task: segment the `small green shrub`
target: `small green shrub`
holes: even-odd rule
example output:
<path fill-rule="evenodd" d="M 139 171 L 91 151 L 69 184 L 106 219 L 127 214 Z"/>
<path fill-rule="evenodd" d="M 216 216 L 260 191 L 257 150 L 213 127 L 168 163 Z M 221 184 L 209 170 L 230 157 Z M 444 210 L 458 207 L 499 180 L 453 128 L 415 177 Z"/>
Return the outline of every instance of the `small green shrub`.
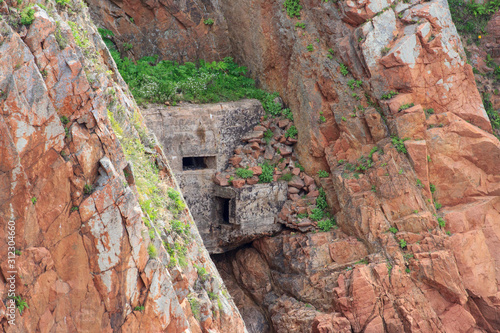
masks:
<path fill-rule="evenodd" d="M 335 219 L 331 218 L 332 219 L 327 219 L 319 221 L 318 222 L 318 228 L 324 232 L 327 232 L 331 230 L 336 224 Z"/>
<path fill-rule="evenodd" d="M 407 243 L 404 239 L 400 239 L 399 242 L 400 246 L 402 249 L 406 248 L 407 244 Z"/>
<path fill-rule="evenodd" d="M 386 100 L 390 99 L 399 94 L 400 93 L 393 91 L 391 91 L 386 94 L 382 95 L 381 98 L 382 100 Z"/>
<path fill-rule="evenodd" d="M 289 173 L 284 173 L 280 178 L 280 180 L 287 181 L 287 182 L 290 181 L 293 177 L 292 173 L 288 172 Z"/>
<path fill-rule="evenodd" d="M 178 214 L 186 208 L 185 204 L 180 195 L 175 189 L 171 188 L 167 189 L 167 194 L 171 201 L 171 205 L 170 203 L 169 208 L 174 214 Z"/>
<path fill-rule="evenodd" d="M 307 49 L 309 52 L 313 52 L 314 50 L 314 48 L 312 44 L 309 44 L 307 47 Z"/>
<path fill-rule="evenodd" d="M 317 173 L 320 179 L 321 178 L 326 178 L 330 176 L 330 175 L 327 171 L 323 170 L 319 170 Z"/>
<path fill-rule="evenodd" d="M 320 123 L 325 123 L 326 122 L 326 118 L 324 116 L 320 116 L 319 119 Z"/>
<path fill-rule="evenodd" d="M 441 204 L 437 202 L 435 202 L 435 206 L 436 210 L 438 210 L 442 208 L 442 204 Z"/>
<path fill-rule="evenodd" d="M 402 111 L 410 108 L 414 106 L 414 103 L 407 103 L 409 104 L 404 104 L 399 107 L 399 111 Z"/>
<path fill-rule="evenodd" d="M 354 88 L 359 88 L 362 84 L 363 82 L 360 80 L 356 80 L 353 79 L 349 80 L 347 84 L 348 84 L 348 85 L 351 89 L 352 90 L 356 89 Z"/>
<path fill-rule="evenodd" d="M 297 128 L 293 125 L 285 132 L 285 138 L 291 138 L 295 139 L 297 137 L 298 133 L 298 132 Z"/>
<path fill-rule="evenodd" d="M 445 228 L 446 224 L 446 220 L 445 222 L 444 218 L 440 217 L 437 218 L 439 219 L 437 219 L 439 227 L 444 228 Z"/>
<path fill-rule="evenodd" d="M 67 6 L 70 2 L 70 0 L 55 0 L 56 4 L 57 4 L 61 6 Z"/>
<path fill-rule="evenodd" d="M 37 201 L 37 198 L 36 197 L 32 197 L 31 200 L 32 204 L 35 205 Z"/>
<path fill-rule="evenodd" d="M 349 70 L 348 70 L 347 66 L 342 63 L 340 63 L 340 71 L 343 76 L 347 76 L 349 74 Z"/>
<path fill-rule="evenodd" d="M 325 212 L 321 209 L 317 207 L 313 209 L 312 210 L 310 215 L 309 213 L 309 218 L 313 221 L 318 221 L 322 220 L 325 216 Z"/>
<path fill-rule="evenodd" d="M 295 30 L 297 30 L 297 28 L 305 29 L 305 23 L 301 22 L 297 22 L 295 25 Z"/>
<path fill-rule="evenodd" d="M 246 179 L 253 177 L 253 173 L 254 174 L 252 170 L 240 168 L 237 168 L 235 172 L 236 175 L 241 178 Z"/>
<path fill-rule="evenodd" d="M 284 6 L 289 17 L 292 18 L 296 17 L 300 19 L 300 11 L 303 7 L 300 4 L 300 0 L 285 0 L 284 5 Z"/>
<path fill-rule="evenodd" d="M 211 18 L 207 18 L 209 19 L 205 19 L 204 22 L 205 25 L 212 26 L 214 24 L 214 20 Z"/>
<path fill-rule="evenodd" d="M 21 15 L 21 24 L 26 25 L 31 25 L 35 18 L 34 15 L 35 11 L 33 7 L 31 6 L 29 6 L 22 10 Z"/>
<path fill-rule="evenodd" d="M 133 48 L 133 44 L 126 42 L 122 44 L 124 51 L 128 51 L 132 49 Z"/>
<path fill-rule="evenodd" d="M 296 168 L 299 168 L 302 173 L 303 171 L 304 173 L 305 169 L 299 162 L 295 162 L 294 164 Z"/>
<path fill-rule="evenodd" d="M 9 298 L 14 300 L 15 302 L 16 307 L 19 309 L 20 315 L 25 310 L 23 309 L 29 308 L 28 304 L 27 304 L 26 300 L 22 299 L 20 295 L 16 295 L 18 296 L 9 297 Z"/>
<path fill-rule="evenodd" d="M 404 144 L 405 140 L 406 141 L 410 139 L 408 138 L 401 139 L 393 135 L 391 140 L 393 145 L 396 149 L 398 152 L 406 154 L 407 152 L 407 150 Z"/>
<path fill-rule="evenodd" d="M 269 183 L 273 181 L 274 166 L 272 165 L 270 165 L 267 161 L 262 164 L 260 164 L 262 171 L 261 175 L 259 175 L 259 183 Z"/>
<path fill-rule="evenodd" d="M 320 187 L 318 196 L 316 199 L 316 207 L 320 209 L 325 210 L 328 208 L 328 202 L 327 204 L 326 194 L 322 187 L 321 189 Z"/>
<path fill-rule="evenodd" d="M 434 184 L 430 184 L 430 189 L 431 193 L 435 193 L 436 189 L 436 186 Z"/>
<path fill-rule="evenodd" d="M 193 316 L 198 320 L 200 320 L 201 315 L 200 312 L 201 307 L 200 303 L 197 299 L 190 295 L 189 294 L 188 298 Z"/>
<path fill-rule="evenodd" d="M 73 206 L 71 209 L 72 212 L 80 210 L 79 209 L 79 207 L 77 206 Z"/>
<path fill-rule="evenodd" d="M 136 306 L 134 309 L 134 311 L 138 311 L 143 312 L 145 308 L 142 304 L 141 306 Z"/>
<path fill-rule="evenodd" d="M 398 229 L 394 227 L 390 227 L 389 230 L 391 233 L 396 234 L 398 231 Z"/>
<path fill-rule="evenodd" d="M 90 184 L 86 183 L 84 186 L 84 194 L 88 194 L 87 195 L 92 193 L 93 190 L 93 186 Z"/>
<path fill-rule="evenodd" d="M 61 116 L 63 117 L 60 117 L 60 120 L 63 125 L 65 125 L 69 123 L 69 119 L 65 116 Z"/>
<path fill-rule="evenodd" d="M 150 243 L 148 246 L 148 253 L 150 258 L 155 259 L 157 257 L 158 253 L 156 248 L 153 243 Z"/>
<path fill-rule="evenodd" d="M 384 56 L 388 54 L 391 49 L 390 47 L 385 47 L 381 49 L 381 54 Z"/>
<path fill-rule="evenodd" d="M 268 129 L 267 129 L 265 133 L 264 131 L 264 136 L 263 138 L 267 145 L 268 144 L 269 144 L 274 135 L 272 130 Z"/>

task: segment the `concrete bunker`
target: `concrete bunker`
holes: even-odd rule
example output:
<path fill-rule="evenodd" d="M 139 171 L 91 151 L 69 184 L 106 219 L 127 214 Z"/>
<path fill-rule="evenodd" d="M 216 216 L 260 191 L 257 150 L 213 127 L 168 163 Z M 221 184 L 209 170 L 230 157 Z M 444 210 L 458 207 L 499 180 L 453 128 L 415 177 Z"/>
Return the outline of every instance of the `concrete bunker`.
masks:
<path fill-rule="evenodd" d="M 280 211 L 287 197 L 287 185 L 283 181 L 264 184 L 247 185 L 239 189 L 216 185 L 212 178 L 216 172 L 225 170 L 236 146 L 241 143 L 241 138 L 258 124 L 265 111 L 258 100 L 240 100 L 242 101 L 203 105 L 185 104 L 174 107 L 154 105 L 142 111 L 148 126 L 155 134 L 162 145 L 181 188 L 208 251 L 212 253 L 220 253 L 228 251 L 262 236 L 271 234 L 281 229 L 281 224 L 275 222 L 275 218 Z"/>

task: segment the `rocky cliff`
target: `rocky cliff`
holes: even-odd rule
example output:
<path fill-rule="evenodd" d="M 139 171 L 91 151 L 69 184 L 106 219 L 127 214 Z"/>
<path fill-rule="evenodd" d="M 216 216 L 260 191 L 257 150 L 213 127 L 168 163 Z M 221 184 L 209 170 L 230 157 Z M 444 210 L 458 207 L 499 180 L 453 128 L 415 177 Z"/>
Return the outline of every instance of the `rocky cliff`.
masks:
<path fill-rule="evenodd" d="M 162 149 L 148 133 L 136 104 L 116 69 L 107 49 L 89 18 L 84 2 L 50 2 L 34 6 L 14 1 L 1 2 L 0 79 L 1 100 L 0 135 L 0 196 L 2 297 L 0 316 L 3 332 L 202 332 L 245 332 L 245 326 L 203 244 L 190 214 L 184 203 Z"/>
<path fill-rule="evenodd" d="M 14 26 L 23 7 L 2 3 L 2 107 L 1 218 L 7 234 L 7 220 L 16 221 L 19 272 L 16 287 L 28 305 L 15 328 L 2 321 L 6 331 L 52 331 L 177 331 L 190 330 L 241 332 L 245 330 L 237 305 L 250 332 L 497 332 L 500 328 L 500 143 L 491 124 L 446 1 L 326 1 L 312 0 L 292 1 L 161 1 L 91 1 L 94 21 L 113 32 L 115 44 L 135 59 L 154 53 L 171 60 L 219 59 L 229 54 L 246 67 L 263 88 L 278 91 L 292 111 L 299 134 L 295 150 L 306 173 L 328 172 L 328 177 L 315 177 L 316 184 L 324 189 L 339 228 L 322 233 L 286 231 L 213 258 L 235 302 L 230 299 L 186 209 L 174 191 L 177 187 L 163 152 L 142 123 L 141 115 L 92 24 L 87 20 L 85 7 L 36 7 L 32 25 Z M 165 184 L 156 188 L 146 182 L 151 171 Z M 5 259 L 1 269 L 6 282 L 8 267 Z M 5 254 L 8 243 L 0 243 Z"/>

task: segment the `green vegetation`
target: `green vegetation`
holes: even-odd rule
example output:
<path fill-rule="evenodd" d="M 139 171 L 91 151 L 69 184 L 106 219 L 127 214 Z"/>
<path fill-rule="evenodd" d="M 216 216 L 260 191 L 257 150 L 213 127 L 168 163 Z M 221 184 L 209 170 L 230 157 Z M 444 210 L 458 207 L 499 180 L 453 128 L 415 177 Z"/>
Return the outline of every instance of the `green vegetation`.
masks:
<path fill-rule="evenodd" d="M 88 48 L 90 44 L 89 40 L 86 36 L 87 33 L 77 26 L 77 24 L 71 21 L 67 21 L 68 25 L 69 25 L 76 43 L 80 48 L 84 49 Z"/>
<path fill-rule="evenodd" d="M 156 248 L 153 243 L 150 243 L 148 246 L 148 251 L 149 257 L 154 259 L 155 258 L 157 257 L 158 253 L 157 249 Z"/>
<path fill-rule="evenodd" d="M 235 174 L 239 177 L 245 179 L 253 177 L 253 173 L 254 174 L 252 170 L 240 168 L 238 168 L 235 170 Z"/>
<path fill-rule="evenodd" d="M 280 178 L 280 180 L 287 181 L 287 182 L 290 181 L 293 177 L 292 173 L 288 172 L 289 173 L 284 173 Z"/>
<path fill-rule="evenodd" d="M 410 139 L 408 138 L 401 139 L 393 135 L 391 139 L 392 143 L 397 150 L 398 152 L 406 154 L 407 153 L 407 149 L 405 148 L 404 141 L 406 141 Z"/>
<path fill-rule="evenodd" d="M 31 200 L 32 204 L 35 205 L 37 201 L 37 198 L 36 197 L 32 197 Z"/>
<path fill-rule="evenodd" d="M 347 66 L 342 63 L 340 63 L 340 71 L 343 76 L 347 76 L 349 73 Z"/>
<path fill-rule="evenodd" d="M 71 208 L 71 212 L 78 211 L 79 209 L 79 207 L 78 206 L 74 206 Z"/>
<path fill-rule="evenodd" d="M 431 193 L 435 193 L 436 189 L 436 186 L 434 184 L 430 184 L 430 189 Z"/>
<path fill-rule="evenodd" d="M 297 22 L 295 25 L 295 30 L 297 30 L 297 28 L 305 29 L 305 23 L 301 22 Z"/>
<path fill-rule="evenodd" d="M 318 222 L 318 227 L 321 231 L 326 232 L 330 231 L 336 224 L 335 220 L 332 217 L 331 219 L 327 219 L 319 221 Z"/>
<path fill-rule="evenodd" d="M 134 309 L 134 311 L 138 311 L 143 312 L 145 308 L 142 304 L 141 306 L 136 306 Z"/>
<path fill-rule="evenodd" d="M 272 130 L 268 129 L 267 129 L 265 133 L 264 131 L 264 136 L 263 138 L 267 145 L 268 144 L 269 144 L 274 135 Z"/>
<path fill-rule="evenodd" d="M 55 0 L 56 4 L 57 4 L 61 6 L 67 6 L 70 2 L 70 0 Z"/>
<path fill-rule="evenodd" d="M 391 233 L 396 234 L 398 231 L 398 229 L 394 227 L 390 227 L 389 230 Z"/>
<path fill-rule="evenodd" d="M 295 162 L 294 164 L 296 168 L 299 168 L 302 173 L 303 171 L 304 173 L 305 169 L 299 162 Z"/>
<path fill-rule="evenodd" d="M 69 123 L 69 119 L 65 116 L 61 116 L 63 117 L 60 117 L 60 120 L 63 125 L 65 125 Z"/>
<path fill-rule="evenodd" d="M 317 173 L 320 179 L 321 178 L 325 178 L 329 177 L 329 173 L 327 171 L 323 170 L 319 170 Z"/>
<path fill-rule="evenodd" d="M 315 51 L 314 50 L 314 48 L 312 44 L 310 44 L 306 47 L 309 52 Z"/>
<path fill-rule="evenodd" d="M 325 217 L 325 213 L 323 209 L 317 207 L 313 209 L 312 210 L 310 215 L 309 213 L 309 218 L 313 221 L 319 221 L 323 219 Z"/>
<path fill-rule="evenodd" d="M 435 202 L 435 206 L 436 210 L 439 210 L 442 206 L 443 205 L 437 202 Z"/>
<path fill-rule="evenodd" d="M 297 128 L 293 125 L 285 132 L 285 138 L 291 138 L 295 139 L 297 137 L 298 133 L 298 132 Z"/>
<path fill-rule="evenodd" d="M 444 218 L 440 217 L 437 218 L 439 219 L 437 219 L 439 227 L 444 228 L 445 228 L 446 224 L 446 220 L 445 222 Z"/>
<path fill-rule="evenodd" d="M 22 10 L 21 13 L 21 24 L 26 25 L 30 25 L 34 20 L 34 15 L 35 11 L 32 5 L 30 5 Z"/>
<path fill-rule="evenodd" d="M 381 49 L 381 53 L 383 56 L 387 55 L 387 53 L 392 49 L 389 47 L 385 47 Z"/>
<path fill-rule="evenodd" d="M 87 195 L 92 193 L 93 189 L 93 186 L 87 183 L 84 186 L 84 194 L 88 194 Z"/>
<path fill-rule="evenodd" d="M 173 105 L 180 101 L 186 101 L 198 103 L 213 103 L 238 100 L 245 98 L 254 98 L 261 101 L 266 112 L 274 117 L 282 114 L 288 118 L 292 116 L 288 109 L 283 110 L 280 104 L 273 101 L 279 94 L 270 94 L 255 87 L 255 81 L 246 76 L 247 69 L 234 63 L 232 58 L 226 58 L 222 61 L 209 63 L 202 60 L 197 63 L 187 62 L 182 65 L 171 61 L 158 61 L 158 56 L 153 56 L 141 58 L 135 63 L 127 57 L 121 58 L 120 54 L 111 40 L 113 33 L 105 29 L 98 29 L 113 57 L 122 76 L 127 83 L 136 100 L 140 103 L 162 103 L 169 102 Z"/>
<path fill-rule="evenodd" d="M 485 32 L 486 26 L 491 17 L 500 7 L 500 0 L 495 0 L 489 1 L 484 4 L 466 1 L 464 0 L 448 0 L 449 6 L 453 21 L 455 24 L 458 31 L 463 34 L 472 35 L 477 41 L 480 35 Z"/>
<path fill-rule="evenodd" d="M 491 97 L 489 93 L 484 93 L 483 96 L 483 103 L 487 114 L 490 120 L 493 129 L 500 129 L 500 114 L 497 109 L 496 111 L 493 107 L 493 104 L 491 103 L 490 98 Z"/>
<path fill-rule="evenodd" d="M 267 161 L 262 164 L 258 165 L 262 167 L 262 172 L 260 176 L 259 174 L 259 183 L 269 183 L 273 181 L 274 166 L 269 164 Z"/>
<path fill-rule="evenodd" d="M 284 6 L 289 17 L 292 18 L 297 17 L 299 20 L 300 18 L 300 11 L 303 7 L 300 4 L 300 0 L 285 0 L 284 5 Z"/>
<path fill-rule="evenodd" d="M 188 298 L 193 316 L 198 320 L 200 320 L 200 311 L 201 307 L 200 302 L 196 298 L 191 295 L 189 295 Z"/>
<path fill-rule="evenodd" d="M 122 44 L 124 51 L 128 51 L 132 49 L 133 48 L 133 44 L 126 42 Z"/>
<path fill-rule="evenodd" d="M 320 116 L 319 119 L 320 123 L 325 123 L 326 122 L 326 118 L 324 116 Z"/>
<path fill-rule="evenodd" d="M 400 246 L 402 249 L 406 248 L 407 244 L 407 243 L 404 239 L 400 239 L 399 242 Z"/>
<path fill-rule="evenodd" d="M 202 282 L 206 281 L 208 280 L 210 276 L 207 271 L 205 267 L 194 264 L 194 266 L 196 269 L 199 277 Z"/>
<path fill-rule="evenodd" d="M 15 249 L 14 253 L 15 251 L 15 255 L 20 256 L 21 256 L 22 253 L 21 250 L 17 249 Z"/>
<path fill-rule="evenodd" d="M 362 84 L 363 82 L 360 80 L 356 80 L 353 79 L 349 80 L 347 84 L 348 84 L 348 85 L 351 89 L 352 90 L 356 89 L 354 88 L 359 88 Z"/>
<path fill-rule="evenodd" d="M 180 195 L 176 190 L 172 188 L 168 188 L 167 192 L 168 196 L 171 201 L 171 203 L 168 207 L 170 211 L 177 215 L 182 211 L 184 210 L 186 206 Z"/>
<path fill-rule="evenodd" d="M 204 22 L 205 25 L 211 26 L 215 23 L 213 19 L 211 18 L 207 18 L 209 19 L 205 19 Z"/>
<path fill-rule="evenodd" d="M 9 297 L 9 298 L 14 300 L 16 306 L 19 310 L 20 313 L 21 315 L 25 308 L 29 308 L 28 304 L 27 304 L 26 300 L 22 299 L 20 295 L 16 295 L 18 296 Z"/>
<path fill-rule="evenodd" d="M 410 108 L 414 106 L 414 103 L 407 103 L 409 104 L 404 104 L 399 107 L 399 111 L 402 111 Z"/>
<path fill-rule="evenodd" d="M 386 100 L 390 99 L 399 94 L 400 93 L 393 91 L 391 91 L 386 94 L 382 95 L 381 98 L 382 100 Z"/>
<path fill-rule="evenodd" d="M 186 235 L 186 236 L 190 235 L 190 228 L 189 224 L 186 224 L 178 220 L 172 220 L 171 222 L 170 220 L 170 225 L 173 231 L 177 233 L 179 235 Z M 153 230 L 155 229 L 150 229 Z"/>

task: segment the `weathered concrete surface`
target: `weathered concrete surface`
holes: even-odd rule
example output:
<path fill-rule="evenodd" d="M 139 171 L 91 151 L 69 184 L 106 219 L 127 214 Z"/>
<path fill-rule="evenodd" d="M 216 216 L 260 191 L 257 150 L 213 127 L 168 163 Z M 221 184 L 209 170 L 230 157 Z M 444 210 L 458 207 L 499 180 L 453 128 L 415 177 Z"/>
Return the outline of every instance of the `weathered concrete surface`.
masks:
<path fill-rule="evenodd" d="M 217 213 L 218 202 L 216 196 L 215 185 L 212 180 L 213 175 L 218 171 L 223 171 L 227 166 L 234 150 L 241 138 L 257 124 L 264 112 L 260 102 L 256 100 L 243 100 L 235 102 L 201 105 L 184 104 L 174 107 L 152 106 L 142 111 L 149 127 L 156 135 L 169 157 L 170 163 L 200 231 L 209 252 L 216 253 L 232 249 L 246 242 L 251 241 L 262 234 L 270 234 L 278 230 L 279 226 L 274 223 L 274 210 L 266 208 L 260 208 L 255 211 L 256 215 L 253 223 L 249 216 L 245 217 L 242 213 L 240 206 L 240 194 L 233 196 L 238 207 L 231 211 L 239 222 L 229 225 L 224 225 Z M 186 169 L 182 159 L 187 157 L 204 157 L 205 166 L 198 168 Z M 262 195 L 258 189 L 252 198 L 246 197 L 252 205 L 262 205 Z M 267 225 L 256 229 L 254 223 L 259 222 L 262 217 Z M 266 193 L 278 195 L 274 188 L 281 188 L 270 186 Z M 283 204 L 284 199 L 278 199 L 275 204 L 279 206 Z"/>
<path fill-rule="evenodd" d="M 230 199 L 229 223 L 225 223 L 221 221 L 221 216 L 214 214 L 213 222 L 210 228 L 210 237 L 215 239 L 217 248 L 210 252 L 215 253 L 221 253 L 216 249 L 230 250 L 242 245 L 250 242 L 257 238 L 268 235 L 272 235 L 281 229 L 281 225 L 276 222 L 276 217 L 280 211 L 287 197 L 287 191 L 288 185 L 284 182 L 275 182 L 267 184 L 246 185 L 241 188 L 226 187 L 222 187 L 215 185 L 214 194 L 215 197 Z M 209 251 L 213 249 L 206 247 Z M 214 205 L 217 210 L 217 203 Z"/>
<path fill-rule="evenodd" d="M 78 47 L 68 24 L 68 13 L 59 14 L 54 2 L 45 3 L 51 15 L 35 6 L 35 18 L 32 25 L 13 30 L 4 19 L 18 20 L 13 0 L 1 3 L 0 34 L 0 271 L 0 324 L 3 332 L 203 332 L 246 332 L 245 326 L 206 251 L 187 208 L 177 214 L 190 237 L 185 249 L 183 265 L 175 264 L 171 250 L 181 239 L 158 223 L 147 228 L 144 221 L 152 222 L 140 208 L 152 193 L 145 193 L 133 179 L 140 180 L 144 168 L 152 163 L 159 168 L 157 188 L 178 188 L 165 156 L 159 146 L 152 146 L 156 152 L 155 159 L 151 150 L 147 155 L 137 132 L 148 135 L 138 110 L 85 9 L 79 2 L 70 18 L 89 41 L 82 48 Z M 16 310 L 15 326 L 9 324 L 6 315 L 7 278 L 12 270 L 8 261 L 8 221 L 14 221 L 16 230 L 16 294 L 29 305 L 22 313 Z M 143 164 L 135 160 L 131 169 L 126 157 L 133 154 L 144 157 Z M 201 310 L 193 314 L 189 300 L 197 300 Z M 143 150 L 132 151 L 130 141 Z M 215 301 L 208 297 L 208 291 L 216 295 Z M 135 174 L 125 176 L 124 169 Z"/>

